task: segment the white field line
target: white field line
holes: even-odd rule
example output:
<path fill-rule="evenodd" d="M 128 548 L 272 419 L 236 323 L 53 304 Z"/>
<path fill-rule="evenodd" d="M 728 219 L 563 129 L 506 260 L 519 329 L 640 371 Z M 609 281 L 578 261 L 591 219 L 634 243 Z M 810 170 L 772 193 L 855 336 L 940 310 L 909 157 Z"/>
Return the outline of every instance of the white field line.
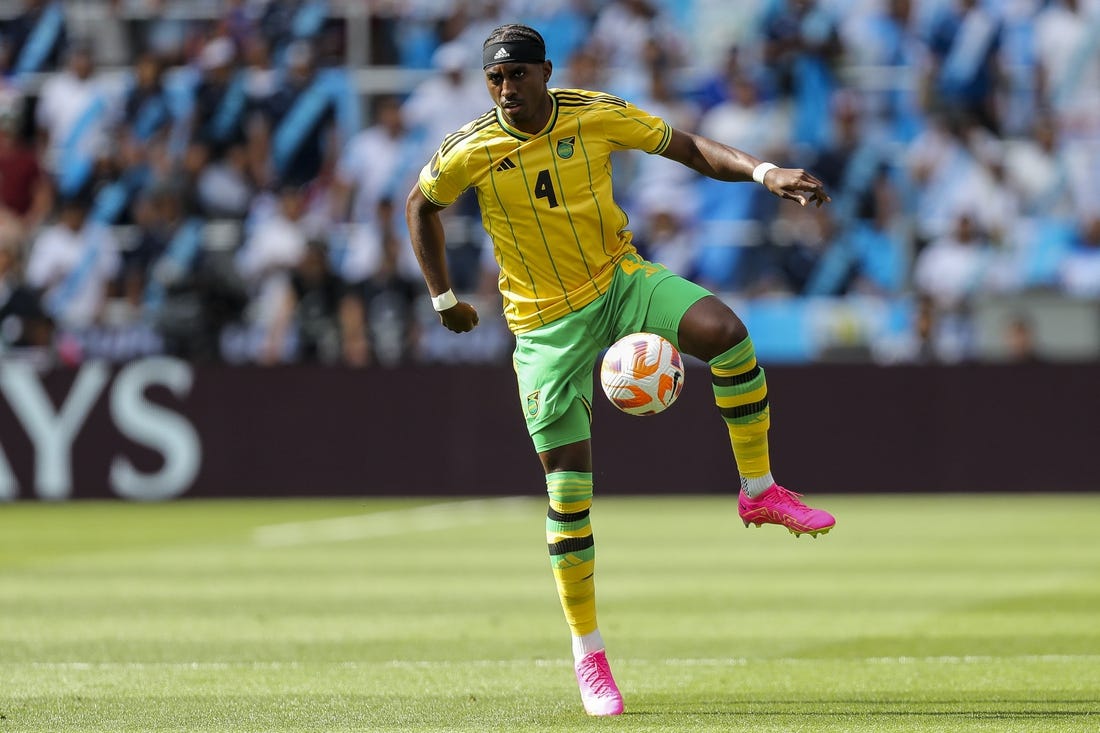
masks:
<path fill-rule="evenodd" d="M 253 544 L 265 547 L 281 547 L 351 541 L 442 530 L 499 520 L 510 515 L 536 518 L 540 515 L 536 512 L 532 515 L 532 500 L 526 497 L 503 497 L 439 503 L 410 508 L 317 520 L 266 525 L 258 527 L 253 531 Z"/>
<path fill-rule="evenodd" d="M 572 667 L 572 660 L 562 659 L 510 660 L 477 659 L 464 661 L 450 660 L 416 660 L 317 662 L 277 661 L 234 662 L 218 661 L 176 661 L 154 662 L 129 661 L 109 662 L 62 661 L 0 662 L 0 667 L 27 667 L 35 669 L 82 671 L 87 670 L 220 670 L 241 669 L 274 670 L 316 669 L 322 666 L 349 669 L 458 669 L 472 667 L 495 668 Z M 982 655 L 912 657 L 815 658 L 748 658 L 742 657 L 712 658 L 619 659 L 616 663 L 632 666 L 709 667 L 732 667 L 766 665 L 808 665 L 824 663 L 845 662 L 873 665 L 911 665 L 915 664 L 972 665 L 999 663 L 1066 663 L 1077 662 L 1100 663 L 1100 654 L 1051 654 L 998 656 Z"/>

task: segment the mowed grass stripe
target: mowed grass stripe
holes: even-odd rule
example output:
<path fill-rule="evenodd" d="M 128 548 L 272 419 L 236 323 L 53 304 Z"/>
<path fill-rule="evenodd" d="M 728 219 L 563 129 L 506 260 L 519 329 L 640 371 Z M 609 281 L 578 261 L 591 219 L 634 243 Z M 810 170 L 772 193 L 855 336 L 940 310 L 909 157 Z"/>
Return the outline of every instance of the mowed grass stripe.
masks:
<path fill-rule="evenodd" d="M 589 721 L 580 713 L 565 634 L 545 555 L 542 496 L 479 508 L 477 525 L 435 526 L 292 546 L 256 546 L 258 527 L 355 518 L 447 513 L 441 502 L 383 500 L 193 502 L 159 505 L 101 503 L 0 505 L 0 730 L 186 730 L 190 731 L 329 730 L 553 730 L 620 725 L 635 730 L 1096 730 L 1100 708 L 1100 547 L 1092 538 L 1100 510 L 1100 496 L 813 497 L 840 518 L 829 537 L 795 539 L 779 528 L 742 529 L 731 498 L 597 498 L 593 510 L 602 626 L 627 704 L 626 721 Z"/>
<path fill-rule="evenodd" d="M 530 505 L 527 499 L 516 497 L 504 497 L 493 499 L 477 499 L 436 504 L 342 517 L 260 526 L 253 533 L 253 540 L 259 546 L 280 547 L 371 539 L 412 533 L 464 528 L 502 519 L 513 511 L 519 516 Z"/>
<path fill-rule="evenodd" d="M 36 691 L 15 689 L 3 703 L 8 719 L 27 726 L 16 730 L 180 730 L 559 730 L 591 725 L 576 708 L 570 670 L 564 664 L 544 666 L 481 666 L 349 668 L 343 665 L 271 670 L 176 670 L 113 670 L 111 674 L 69 673 L 59 681 L 56 670 L 22 682 Z M 758 662 L 745 669 L 705 670 L 619 663 L 618 677 L 630 704 L 626 726 L 633 730 L 780 730 L 979 730 L 1086 731 L 1096 722 L 1097 694 L 1083 680 L 1073 687 L 1058 687 L 1056 680 L 1078 677 L 1089 667 L 1019 665 L 1009 660 L 964 670 L 957 665 L 881 669 L 829 660 L 795 665 Z M 69 721 L 69 727 L 56 728 L 57 720 Z"/>

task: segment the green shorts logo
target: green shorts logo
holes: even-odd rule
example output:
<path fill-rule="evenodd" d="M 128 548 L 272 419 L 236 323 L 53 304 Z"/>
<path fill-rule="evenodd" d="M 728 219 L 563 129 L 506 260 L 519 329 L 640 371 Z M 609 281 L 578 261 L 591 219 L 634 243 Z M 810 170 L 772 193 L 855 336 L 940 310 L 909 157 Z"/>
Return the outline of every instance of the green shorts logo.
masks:
<path fill-rule="evenodd" d="M 571 136 L 566 138 L 562 139 L 557 142 L 556 150 L 559 157 L 566 159 L 570 158 L 574 152 L 575 136 Z"/>
<path fill-rule="evenodd" d="M 527 395 L 526 400 L 526 407 L 527 415 L 532 418 L 537 416 L 540 410 L 540 391 L 536 391 Z"/>

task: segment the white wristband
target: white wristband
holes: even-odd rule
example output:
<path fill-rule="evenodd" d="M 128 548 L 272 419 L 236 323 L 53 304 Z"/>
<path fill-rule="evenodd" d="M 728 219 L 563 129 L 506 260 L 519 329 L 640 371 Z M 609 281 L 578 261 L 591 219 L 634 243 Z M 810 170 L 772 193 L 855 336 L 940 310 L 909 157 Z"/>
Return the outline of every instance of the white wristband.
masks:
<path fill-rule="evenodd" d="M 447 291 L 431 298 L 432 304 L 435 311 L 440 312 L 451 308 L 458 304 L 458 300 L 452 290 L 448 289 Z"/>
<path fill-rule="evenodd" d="M 778 167 L 777 165 L 769 162 L 763 162 L 754 168 L 752 175 L 753 180 L 763 186 L 765 176 L 767 172 Z"/>

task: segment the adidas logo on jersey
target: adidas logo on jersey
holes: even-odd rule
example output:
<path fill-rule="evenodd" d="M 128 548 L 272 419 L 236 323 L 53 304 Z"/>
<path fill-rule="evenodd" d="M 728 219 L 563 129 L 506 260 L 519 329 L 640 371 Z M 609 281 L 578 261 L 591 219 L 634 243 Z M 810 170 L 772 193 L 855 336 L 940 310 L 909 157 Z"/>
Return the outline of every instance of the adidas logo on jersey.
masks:
<path fill-rule="evenodd" d="M 506 157 L 495 169 L 497 171 L 503 171 L 513 169 L 517 167 L 510 159 Z"/>
<path fill-rule="evenodd" d="M 510 54 L 506 48 L 502 47 L 496 52 L 494 56 L 494 60 L 498 60 L 508 58 L 510 57 Z"/>

